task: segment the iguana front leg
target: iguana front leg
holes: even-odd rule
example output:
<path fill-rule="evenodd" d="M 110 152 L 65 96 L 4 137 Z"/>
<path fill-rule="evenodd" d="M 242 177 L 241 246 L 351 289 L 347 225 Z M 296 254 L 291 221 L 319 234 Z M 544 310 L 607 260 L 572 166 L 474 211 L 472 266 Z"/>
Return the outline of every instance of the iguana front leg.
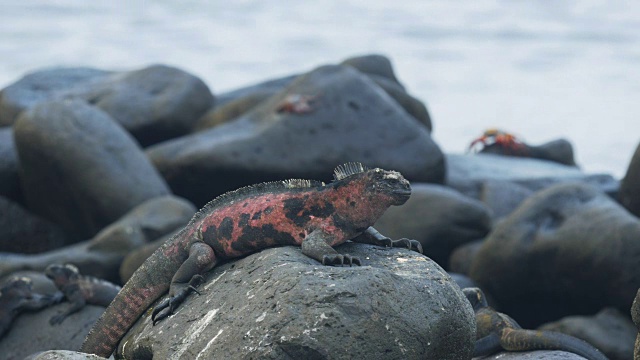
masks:
<path fill-rule="evenodd" d="M 324 265 L 361 265 L 360 258 L 348 255 L 343 255 L 339 253 L 329 245 L 332 239 L 332 235 L 328 234 L 320 229 L 316 229 L 307 235 L 303 240 L 301 245 L 302 253 L 320 262 Z"/>
<path fill-rule="evenodd" d="M 208 245 L 200 241 L 193 242 L 189 249 L 189 256 L 174 275 L 171 282 L 170 288 L 169 297 L 156 306 L 152 313 L 152 319 L 153 325 L 172 314 L 177 307 L 182 303 L 191 292 L 195 292 L 199 294 L 196 289 L 204 280 L 201 274 L 209 270 L 215 266 L 216 262 L 216 258 L 213 249 Z"/>
<path fill-rule="evenodd" d="M 67 294 L 67 298 L 71 304 L 66 310 L 58 314 L 51 317 L 49 321 L 50 324 L 53 325 L 61 324 L 68 316 L 82 309 L 86 305 L 86 301 L 79 288 L 75 287 L 77 288 Z"/>
<path fill-rule="evenodd" d="M 354 242 L 370 244 L 379 246 L 392 247 L 402 247 L 422 253 L 423 251 L 421 243 L 419 241 L 405 238 L 402 238 L 397 240 L 393 240 L 383 235 L 374 228 L 369 226 L 361 235 L 353 239 Z"/>

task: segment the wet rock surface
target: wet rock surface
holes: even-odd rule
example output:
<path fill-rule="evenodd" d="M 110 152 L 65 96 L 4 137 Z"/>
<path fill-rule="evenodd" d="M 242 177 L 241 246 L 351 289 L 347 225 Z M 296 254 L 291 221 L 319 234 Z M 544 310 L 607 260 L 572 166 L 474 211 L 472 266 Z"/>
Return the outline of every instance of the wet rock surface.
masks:
<path fill-rule="evenodd" d="M 419 124 L 392 99 L 368 78 L 349 66 L 323 66 L 299 77 L 282 92 L 272 97 L 232 123 L 149 147 L 147 153 L 175 193 L 201 205 L 220 193 L 253 183 L 290 178 L 328 179 L 335 165 L 351 161 L 360 161 L 366 165 L 398 170 L 410 181 L 442 182 L 444 178 L 444 156 L 431 138 L 427 129 Z M 298 95 L 307 97 L 311 110 L 298 113 L 280 109 Z"/>
<path fill-rule="evenodd" d="M 424 253 L 444 268 L 448 269 L 449 256 L 454 249 L 464 244 L 483 237 L 490 231 L 492 224 L 489 209 L 477 200 L 467 197 L 456 191 L 440 185 L 413 183 L 412 188 L 412 194 L 409 200 L 402 206 L 389 208 L 376 224 L 375 228 L 383 234 L 393 239 L 404 237 L 420 241 Z"/>
<path fill-rule="evenodd" d="M 633 356 L 633 345 L 638 331 L 627 315 L 614 308 L 605 308 L 593 316 L 571 316 L 563 318 L 557 321 L 545 324 L 539 327 L 540 330 L 544 330 L 555 331 L 570 335 L 588 342 L 601 351 L 611 360 L 620 360 L 631 359 Z"/>
<path fill-rule="evenodd" d="M 513 317 L 525 328 L 568 315 L 593 313 L 606 306 L 612 306 L 626 312 L 630 308 L 633 297 L 640 284 L 640 277 L 637 271 L 637 260 L 640 253 L 640 222 L 609 197 L 594 187 L 579 183 L 557 185 L 540 192 L 529 198 L 508 217 L 494 227 L 475 256 L 469 275 L 494 296 L 502 311 Z"/>
<path fill-rule="evenodd" d="M 462 359 L 470 357 L 475 332 L 472 309 L 453 280 L 435 263 L 422 255 L 403 249 L 388 249 L 367 245 L 349 243 L 336 248 L 339 252 L 361 257 L 364 267 L 327 267 L 301 254 L 297 247 L 283 247 L 266 250 L 237 261 L 217 267 L 207 275 L 207 281 L 201 288 L 202 296 L 190 296 L 173 315 L 152 327 L 148 315 L 144 315 L 120 343 L 118 353 L 130 358 L 217 357 L 276 359 L 287 358 L 375 358 L 383 354 L 387 358 L 422 359 Z"/>
<path fill-rule="evenodd" d="M 46 218 L 55 222 L 71 233 L 80 237 L 90 237 L 137 205 L 151 198 L 169 194 L 169 188 L 153 167 L 132 137 L 106 113 L 80 100 L 66 100 L 61 102 L 40 103 L 20 117 L 15 126 L 15 139 L 21 166 L 21 182 L 29 208 Z"/>

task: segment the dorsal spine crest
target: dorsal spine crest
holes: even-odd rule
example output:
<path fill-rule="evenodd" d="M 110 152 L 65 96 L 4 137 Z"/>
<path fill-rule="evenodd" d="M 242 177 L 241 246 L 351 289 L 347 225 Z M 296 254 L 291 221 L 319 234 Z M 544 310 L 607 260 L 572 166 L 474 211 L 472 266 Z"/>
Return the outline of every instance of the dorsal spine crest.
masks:
<path fill-rule="evenodd" d="M 353 175 L 357 174 L 362 173 L 369 169 L 361 163 L 357 162 L 349 162 L 342 165 L 337 166 L 334 171 L 334 178 L 336 181 L 341 180 Z"/>

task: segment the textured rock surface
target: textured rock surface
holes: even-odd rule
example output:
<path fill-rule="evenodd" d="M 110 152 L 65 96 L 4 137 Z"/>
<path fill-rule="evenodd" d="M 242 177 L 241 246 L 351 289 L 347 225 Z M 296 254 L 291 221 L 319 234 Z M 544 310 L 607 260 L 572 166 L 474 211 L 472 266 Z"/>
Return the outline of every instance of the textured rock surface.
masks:
<path fill-rule="evenodd" d="M 21 206 L 10 200 L 0 196 L 0 252 L 35 253 L 51 250 L 66 245 L 76 242 L 80 239 L 75 238 L 66 233 L 60 226 L 29 212 Z"/>
<path fill-rule="evenodd" d="M 444 178 L 444 159 L 440 150 L 430 137 L 428 130 L 405 112 L 398 104 L 368 78 L 350 67 L 342 66 L 324 66 L 300 77 L 284 91 L 264 102 L 242 117 L 231 123 L 150 147 L 147 153 L 176 194 L 186 197 L 198 205 L 202 205 L 217 195 L 244 185 L 271 180 L 291 178 L 330 179 L 334 166 L 350 161 L 359 161 L 367 165 L 400 171 L 409 181 L 442 182 Z M 312 102 L 313 111 L 301 114 L 278 111 L 284 101 L 292 94 L 318 96 Z"/>
<path fill-rule="evenodd" d="M 474 315 L 469 303 L 453 280 L 434 262 L 419 254 L 405 249 L 388 249 L 366 245 L 349 243 L 337 248 L 339 252 L 361 257 L 364 267 L 326 267 L 303 255 L 298 247 L 283 247 L 266 250 L 237 261 L 217 267 L 206 276 L 208 280 L 201 288 L 202 296 L 190 296 L 172 316 L 153 327 L 148 314 L 144 315 L 120 343 L 118 352 L 130 358 L 218 358 L 222 357 L 271 359 L 294 358 L 386 358 L 421 359 L 465 359 L 470 357 L 475 331 Z"/>
<path fill-rule="evenodd" d="M 100 360 L 104 358 L 93 355 L 87 354 L 74 351 L 64 350 L 51 350 L 33 354 L 25 358 L 24 360 Z"/>
<path fill-rule="evenodd" d="M 531 351 L 529 352 L 501 352 L 490 356 L 473 358 L 475 360 L 584 360 L 584 357 L 572 353 L 561 351 Z"/>
<path fill-rule="evenodd" d="M 605 308 L 593 316 L 569 316 L 554 322 L 545 324 L 539 327 L 540 330 L 544 330 L 555 331 L 567 334 L 586 341 L 601 351 L 611 360 L 627 360 L 633 358 L 633 346 L 637 334 L 637 330 L 633 323 L 629 320 L 628 315 L 622 313 L 618 310 L 613 308 Z"/>
<path fill-rule="evenodd" d="M 629 309 L 636 291 L 640 285 L 640 274 L 637 270 L 640 256 L 640 221 L 603 193 L 585 184 L 575 183 L 558 185 L 539 192 L 528 199 L 508 217 L 496 225 L 484 242 L 473 262 L 470 276 L 494 296 L 499 305 L 500 310 L 515 318 L 525 328 L 537 326 L 543 322 L 569 315 L 594 313 L 606 306 L 613 306 L 625 312 Z"/>
<path fill-rule="evenodd" d="M 489 209 L 479 201 L 465 196 L 454 190 L 440 185 L 412 183 L 412 194 L 409 200 L 402 206 L 389 208 L 377 222 L 375 228 L 383 234 L 393 239 L 402 238 L 408 238 L 418 240 L 422 245 L 424 254 L 432 259 L 447 270 L 450 253 L 460 245 L 482 238 L 490 231 L 492 223 Z"/>
<path fill-rule="evenodd" d="M 80 237 L 90 237 L 134 207 L 151 198 L 168 194 L 169 189 L 132 137 L 106 113 L 80 100 L 63 100 L 65 101 L 40 103 L 22 115 L 14 126 L 16 144 L 21 165 L 21 183 L 30 209 L 62 226 L 66 230 Z"/>
<path fill-rule="evenodd" d="M 16 318 L 9 331 L 0 341 L 0 353 L 3 359 L 12 360 L 22 360 L 27 356 L 36 352 L 55 349 L 60 350 L 77 350 L 80 346 L 91 327 L 104 311 L 103 307 L 88 305 L 78 312 L 71 315 L 60 325 L 52 326 L 48 323 L 50 318 L 68 307 L 68 303 L 64 302 L 34 313 L 23 313 Z"/>
<path fill-rule="evenodd" d="M 71 263 L 77 266 L 82 274 L 107 279 L 113 282 L 119 282 L 119 268 L 125 256 L 135 249 L 186 225 L 196 211 L 195 206 L 183 199 L 172 196 L 165 196 L 156 198 L 146 201 L 129 212 L 120 219 L 107 227 L 90 240 L 44 253 L 28 255 L 5 253 L 0 253 L 0 277 L 21 270 L 44 270 L 50 263 Z"/>

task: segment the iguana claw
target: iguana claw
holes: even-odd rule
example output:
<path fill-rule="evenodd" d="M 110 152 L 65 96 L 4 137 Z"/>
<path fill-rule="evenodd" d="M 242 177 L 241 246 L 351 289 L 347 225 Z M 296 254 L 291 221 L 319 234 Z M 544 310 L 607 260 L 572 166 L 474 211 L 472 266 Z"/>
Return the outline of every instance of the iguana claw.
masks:
<path fill-rule="evenodd" d="M 384 242 L 384 246 L 391 247 L 403 247 L 412 250 L 416 251 L 422 254 L 423 252 L 422 246 L 419 241 L 405 238 L 402 238 L 397 240 L 393 240 L 389 238 L 384 238 L 386 239 L 380 240 Z"/>
<path fill-rule="evenodd" d="M 191 292 L 195 292 L 200 296 L 200 292 L 196 288 L 204 282 L 204 277 L 196 273 L 191 279 L 188 284 L 186 284 L 178 290 L 176 290 L 174 295 L 164 300 L 154 308 L 151 316 L 153 327 L 160 321 L 173 314 L 175 309 L 182 303 Z M 168 311 L 164 310 L 168 308 Z"/>
<path fill-rule="evenodd" d="M 338 254 L 329 254 L 323 256 L 323 262 L 322 260 L 323 265 L 348 265 L 350 266 L 354 265 L 361 266 L 361 262 L 359 258 L 354 256 Z"/>

